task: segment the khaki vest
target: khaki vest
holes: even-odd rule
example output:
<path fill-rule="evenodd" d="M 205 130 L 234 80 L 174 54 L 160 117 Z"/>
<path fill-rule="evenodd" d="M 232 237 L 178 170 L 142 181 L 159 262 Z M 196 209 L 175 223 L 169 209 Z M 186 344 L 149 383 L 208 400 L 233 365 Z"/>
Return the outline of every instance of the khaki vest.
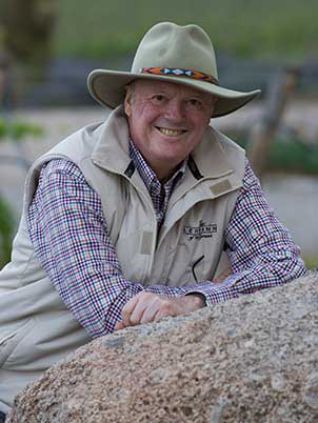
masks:
<path fill-rule="evenodd" d="M 172 193 L 161 230 L 158 235 L 155 213 L 149 193 L 129 157 L 128 128 L 122 109 L 118 108 L 112 112 L 104 123 L 87 126 L 66 139 L 36 161 L 30 170 L 26 180 L 23 212 L 18 232 L 13 244 L 12 260 L 0 273 L 0 410 L 8 411 L 16 394 L 28 383 L 36 379 L 48 368 L 78 347 L 90 341 L 90 337 L 67 309 L 37 259 L 28 235 L 26 220 L 28 208 L 35 192 L 41 167 L 46 162 L 55 158 L 64 158 L 73 162 L 80 168 L 88 183 L 100 196 L 109 234 L 116 248 L 123 274 L 128 280 L 141 282 L 144 286 L 158 284 L 181 286 L 214 279 L 223 249 L 224 232 L 231 216 L 244 173 L 245 159 L 243 150 L 223 135 L 209 127 L 202 141 L 193 153 L 183 180 Z"/>

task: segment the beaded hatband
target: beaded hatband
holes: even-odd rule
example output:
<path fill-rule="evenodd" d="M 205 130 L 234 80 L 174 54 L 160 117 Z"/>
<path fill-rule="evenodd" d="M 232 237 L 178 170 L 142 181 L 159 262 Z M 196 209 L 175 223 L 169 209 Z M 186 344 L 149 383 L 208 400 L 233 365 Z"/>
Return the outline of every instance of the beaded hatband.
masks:
<path fill-rule="evenodd" d="M 205 81 L 217 85 L 219 84 L 218 80 L 212 76 L 201 72 L 187 69 L 176 68 L 156 67 L 145 67 L 140 70 L 141 73 L 146 73 L 158 75 L 168 76 L 187 77 L 192 79 Z"/>

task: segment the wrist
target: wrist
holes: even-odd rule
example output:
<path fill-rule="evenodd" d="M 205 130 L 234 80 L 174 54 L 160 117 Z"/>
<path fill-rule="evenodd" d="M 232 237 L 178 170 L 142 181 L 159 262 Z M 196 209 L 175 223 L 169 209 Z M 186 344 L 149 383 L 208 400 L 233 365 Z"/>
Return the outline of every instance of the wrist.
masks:
<path fill-rule="evenodd" d="M 206 305 L 206 301 L 204 295 L 199 293 L 190 293 L 192 294 L 187 294 L 186 297 L 190 299 L 191 303 L 192 306 L 194 310 L 205 307 Z"/>

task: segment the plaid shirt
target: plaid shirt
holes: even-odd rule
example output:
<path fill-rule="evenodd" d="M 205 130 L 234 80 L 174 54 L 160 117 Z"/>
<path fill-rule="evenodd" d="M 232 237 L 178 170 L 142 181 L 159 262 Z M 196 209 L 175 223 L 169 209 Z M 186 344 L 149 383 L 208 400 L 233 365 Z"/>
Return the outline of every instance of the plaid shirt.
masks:
<path fill-rule="evenodd" d="M 69 161 L 58 159 L 51 161 L 42 167 L 37 192 L 29 208 L 28 221 L 29 234 L 38 259 L 67 307 L 93 338 L 112 332 L 117 321 L 121 320 L 121 311 L 126 302 L 142 290 L 170 297 L 177 297 L 192 293 L 199 293 L 205 296 L 207 305 L 214 304 L 262 289 L 280 285 L 304 274 L 306 270 L 299 254 L 299 249 L 293 242 L 287 229 L 281 225 L 266 202 L 258 180 L 247 163 L 242 187 L 236 202 L 235 210 L 225 232 L 225 239 L 234 273 L 219 284 L 206 281 L 184 287 L 170 287 L 163 285 L 153 285 L 146 288 L 140 283 L 126 279 L 122 273 L 115 248 L 109 237 L 100 199 L 98 195 L 87 183 L 79 168 Z M 159 226 L 162 222 L 171 192 L 180 181 L 187 167 L 186 162 L 167 183 L 161 184 L 136 148 L 130 143 L 130 155 L 151 195 Z"/>

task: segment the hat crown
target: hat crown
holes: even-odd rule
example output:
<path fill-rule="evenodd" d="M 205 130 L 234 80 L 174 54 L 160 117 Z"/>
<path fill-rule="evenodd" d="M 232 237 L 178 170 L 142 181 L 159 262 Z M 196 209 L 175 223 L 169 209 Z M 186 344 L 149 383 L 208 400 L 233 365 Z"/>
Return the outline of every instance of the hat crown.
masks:
<path fill-rule="evenodd" d="M 212 95 L 218 98 L 213 113 L 213 117 L 222 116 L 239 109 L 258 95 L 261 91 L 257 90 L 246 92 L 235 91 L 221 86 L 218 80 L 216 61 L 213 45 L 207 33 L 198 26 L 193 24 L 182 26 L 169 22 L 163 22 L 155 25 L 146 33 L 139 45 L 132 65 L 131 72 L 102 69 L 93 70 L 88 77 L 88 87 L 91 94 L 98 102 L 112 108 L 116 107 L 124 102 L 127 84 L 137 79 L 164 81 L 184 85 Z"/>
<path fill-rule="evenodd" d="M 155 25 L 146 33 L 139 45 L 131 69 L 131 73 L 140 73 L 142 68 L 153 67 L 162 67 L 180 69 L 186 69 L 198 71 L 218 79 L 216 61 L 214 49 L 208 35 L 203 29 L 196 25 L 191 25 L 181 26 L 168 22 L 164 22 Z"/>

